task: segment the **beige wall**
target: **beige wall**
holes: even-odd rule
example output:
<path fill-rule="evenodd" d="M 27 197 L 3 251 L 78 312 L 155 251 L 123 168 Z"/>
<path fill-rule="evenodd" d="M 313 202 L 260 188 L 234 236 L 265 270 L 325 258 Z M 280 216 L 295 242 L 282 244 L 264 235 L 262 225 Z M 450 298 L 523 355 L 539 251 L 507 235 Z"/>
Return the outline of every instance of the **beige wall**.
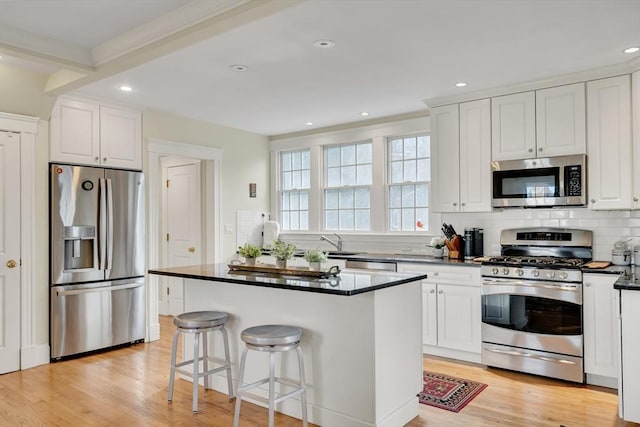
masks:
<path fill-rule="evenodd" d="M 226 260 L 236 251 L 236 211 L 252 211 L 269 212 L 269 146 L 267 137 L 239 130 L 200 121 L 192 120 L 152 110 L 146 110 L 143 114 L 143 137 L 145 141 L 149 138 L 218 148 L 223 151 L 221 178 L 221 224 L 231 224 L 233 231 L 222 236 L 220 259 Z M 249 198 L 249 183 L 257 183 L 257 198 Z"/>

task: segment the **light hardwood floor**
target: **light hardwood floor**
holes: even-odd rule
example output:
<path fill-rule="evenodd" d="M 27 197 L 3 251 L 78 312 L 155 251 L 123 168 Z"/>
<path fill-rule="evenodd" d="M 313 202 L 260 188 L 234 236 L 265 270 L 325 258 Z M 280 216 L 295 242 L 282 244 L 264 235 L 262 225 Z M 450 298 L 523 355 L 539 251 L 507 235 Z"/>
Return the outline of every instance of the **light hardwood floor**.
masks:
<path fill-rule="evenodd" d="M 233 405 L 224 394 L 209 390 L 200 392 L 199 413 L 191 413 L 191 383 L 177 379 L 172 405 L 166 401 L 168 373 L 173 327 L 171 318 L 161 316 L 161 340 L 38 367 L 0 376 L 0 426 L 231 426 L 233 418 Z M 617 395 L 606 389 L 584 386 L 575 386 L 559 381 L 432 358 L 424 358 L 424 369 L 487 383 L 488 387 L 458 414 L 420 404 L 420 415 L 409 423 L 409 427 L 430 426 L 564 426 L 568 427 L 587 426 L 601 427 L 612 426 L 631 426 L 636 424 L 623 422 L 617 419 Z M 240 426 L 265 426 L 267 418 L 267 410 L 243 401 Z M 277 413 L 276 422 L 277 427 L 300 426 L 300 421 Z"/>

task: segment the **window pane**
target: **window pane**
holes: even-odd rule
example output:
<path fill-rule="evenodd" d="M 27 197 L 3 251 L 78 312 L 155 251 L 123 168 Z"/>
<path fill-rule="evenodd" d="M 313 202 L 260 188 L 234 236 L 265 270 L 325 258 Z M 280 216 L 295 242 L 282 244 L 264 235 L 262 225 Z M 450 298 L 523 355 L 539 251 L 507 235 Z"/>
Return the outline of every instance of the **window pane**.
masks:
<path fill-rule="evenodd" d="M 356 149 L 355 145 L 350 145 L 346 146 L 342 146 L 341 149 L 341 163 L 343 166 L 346 165 L 354 165 L 356 162 Z"/>
<path fill-rule="evenodd" d="M 404 158 L 407 159 L 415 159 L 416 157 L 416 139 L 417 138 L 414 137 L 410 138 L 405 138 L 404 141 Z"/>
<path fill-rule="evenodd" d="M 361 165 L 357 166 L 357 176 L 356 185 L 371 185 L 372 181 L 372 165 L 368 164 L 366 165 Z"/>
<path fill-rule="evenodd" d="M 288 190 L 292 189 L 292 172 L 284 172 L 283 175 L 282 189 L 284 190 Z"/>
<path fill-rule="evenodd" d="M 401 162 L 392 162 L 391 165 L 391 183 L 399 183 L 403 182 L 403 163 Z"/>
<path fill-rule="evenodd" d="M 412 185 L 403 185 L 402 188 L 402 207 L 414 207 L 414 186 Z"/>
<path fill-rule="evenodd" d="M 355 208 L 370 208 L 370 190 L 367 188 L 359 188 L 355 190 Z"/>
<path fill-rule="evenodd" d="M 356 170 L 355 166 L 348 166 L 342 168 L 341 184 L 344 185 L 356 185 Z"/>
<path fill-rule="evenodd" d="M 425 208 L 419 208 L 421 209 L 416 209 L 416 225 L 418 225 L 419 221 L 422 225 L 422 227 L 417 227 L 415 228 L 419 231 L 428 231 L 428 210 Z"/>
<path fill-rule="evenodd" d="M 339 210 L 339 226 L 341 230 L 354 230 L 354 210 Z"/>
<path fill-rule="evenodd" d="M 419 158 L 423 158 L 430 157 L 430 144 L 429 137 L 424 136 L 420 136 L 418 137 L 417 138 L 417 155 Z"/>
<path fill-rule="evenodd" d="M 306 210 L 301 210 L 300 213 L 299 220 L 300 230 L 307 230 L 309 229 L 308 216 L 308 211 Z"/>
<path fill-rule="evenodd" d="M 339 191 L 337 190 L 326 190 L 325 193 L 325 203 L 326 209 L 338 209 L 339 205 Z"/>
<path fill-rule="evenodd" d="M 284 230 L 288 230 L 290 229 L 289 212 L 283 212 L 282 215 L 282 227 Z"/>
<path fill-rule="evenodd" d="M 299 196 L 298 192 L 293 192 L 291 193 L 290 194 L 290 210 L 298 210 L 299 208 Z"/>
<path fill-rule="evenodd" d="M 391 209 L 390 212 L 390 230 L 393 231 L 401 231 L 401 210 L 399 209 Z"/>
<path fill-rule="evenodd" d="M 367 143 L 365 144 L 361 144 L 357 145 L 357 163 L 359 164 L 368 163 L 372 163 L 372 143 Z"/>
<path fill-rule="evenodd" d="M 292 160 L 292 169 L 295 170 L 300 170 L 302 165 L 301 162 L 301 153 L 299 152 L 295 152 L 291 154 Z"/>
<path fill-rule="evenodd" d="M 401 139 L 395 139 L 391 141 L 390 146 L 390 158 L 392 161 L 396 161 L 404 159 L 403 158 L 403 140 Z"/>
<path fill-rule="evenodd" d="M 292 188 L 294 189 L 298 189 L 302 188 L 301 185 L 301 173 L 299 170 L 295 170 L 291 173 L 292 175 Z"/>
<path fill-rule="evenodd" d="M 415 206 L 418 207 L 424 207 L 428 206 L 428 195 L 427 186 L 426 184 L 422 184 L 420 185 L 416 185 L 415 188 Z"/>
<path fill-rule="evenodd" d="M 429 159 L 421 159 L 417 161 L 417 174 L 416 181 L 429 181 L 430 179 L 430 163 Z"/>
<path fill-rule="evenodd" d="M 369 216 L 370 211 L 367 209 L 359 209 L 355 211 L 355 230 L 370 230 L 370 214 Z"/>
<path fill-rule="evenodd" d="M 354 195 L 353 190 L 349 189 L 347 190 L 341 190 L 340 192 L 339 203 L 339 208 L 342 209 L 350 209 L 354 207 Z"/>
<path fill-rule="evenodd" d="M 328 168 L 329 167 L 335 167 L 340 166 L 340 147 L 327 147 L 326 150 L 327 159 L 326 159 Z"/>
<path fill-rule="evenodd" d="M 415 182 L 416 180 L 416 160 L 408 160 L 404 162 L 404 181 L 407 182 Z"/>
<path fill-rule="evenodd" d="M 283 193 L 282 196 L 282 209 L 283 211 L 287 211 L 290 209 L 289 206 L 289 193 Z"/>
<path fill-rule="evenodd" d="M 308 192 L 300 192 L 299 195 L 299 206 L 300 210 L 308 210 Z"/>
<path fill-rule="evenodd" d="M 290 229 L 293 230 L 299 230 L 299 215 L 297 211 L 295 212 L 291 212 L 290 217 Z"/>
<path fill-rule="evenodd" d="M 401 203 L 401 186 L 390 186 L 389 189 L 389 204 L 390 208 L 399 208 L 402 206 Z"/>
<path fill-rule="evenodd" d="M 302 155 L 302 169 L 310 169 L 310 150 L 306 150 L 301 153 Z"/>
<path fill-rule="evenodd" d="M 327 171 L 327 186 L 330 187 L 335 187 L 340 186 L 341 181 L 340 176 L 340 172 L 341 172 L 340 168 L 329 168 Z"/>
<path fill-rule="evenodd" d="M 402 230 L 405 231 L 414 231 L 415 229 L 414 218 L 414 210 L 412 209 L 402 209 Z"/>
<path fill-rule="evenodd" d="M 291 164 L 291 153 L 283 153 L 282 156 L 282 170 L 285 171 L 290 171 L 292 167 Z"/>
<path fill-rule="evenodd" d="M 299 188 L 309 189 L 310 187 L 310 171 L 308 170 L 303 170 L 301 180 L 302 178 L 301 187 Z"/>
<path fill-rule="evenodd" d="M 339 220 L 338 211 L 336 210 L 330 210 L 325 212 L 325 228 L 328 230 L 338 230 L 339 228 Z"/>

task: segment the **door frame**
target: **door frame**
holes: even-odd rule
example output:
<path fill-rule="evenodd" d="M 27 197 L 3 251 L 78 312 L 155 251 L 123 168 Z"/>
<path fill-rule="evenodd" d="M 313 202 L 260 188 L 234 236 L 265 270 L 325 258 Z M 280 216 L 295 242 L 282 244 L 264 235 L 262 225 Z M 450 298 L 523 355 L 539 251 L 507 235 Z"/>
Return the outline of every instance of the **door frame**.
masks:
<path fill-rule="evenodd" d="M 20 292 L 21 298 L 20 305 L 21 317 L 20 334 L 20 370 L 48 363 L 49 359 L 49 344 L 35 343 L 37 326 L 34 321 L 35 312 L 34 306 L 37 302 L 38 291 L 37 287 L 35 262 L 36 256 L 35 232 L 36 224 L 36 205 L 35 201 L 36 185 L 36 136 L 38 128 L 39 118 L 35 117 L 8 113 L 0 113 L 0 129 L 20 134 L 20 202 L 21 206 L 20 255 L 21 268 L 20 277 Z"/>
<path fill-rule="evenodd" d="M 148 231 L 147 260 L 149 270 L 161 266 L 160 245 L 160 235 L 162 228 L 160 218 L 161 206 L 162 167 L 160 159 L 166 156 L 179 156 L 202 160 L 205 165 L 204 181 L 202 189 L 203 195 L 202 202 L 206 214 L 203 222 L 205 226 L 204 239 L 204 263 L 216 263 L 220 261 L 222 231 L 221 226 L 221 170 L 223 154 L 223 150 L 218 148 L 183 143 L 152 138 L 147 138 L 147 174 L 148 180 L 147 195 L 148 217 L 147 227 Z M 147 322 L 146 341 L 160 340 L 160 329 L 158 317 L 158 301 L 159 283 L 158 276 L 146 274 L 147 289 Z"/>

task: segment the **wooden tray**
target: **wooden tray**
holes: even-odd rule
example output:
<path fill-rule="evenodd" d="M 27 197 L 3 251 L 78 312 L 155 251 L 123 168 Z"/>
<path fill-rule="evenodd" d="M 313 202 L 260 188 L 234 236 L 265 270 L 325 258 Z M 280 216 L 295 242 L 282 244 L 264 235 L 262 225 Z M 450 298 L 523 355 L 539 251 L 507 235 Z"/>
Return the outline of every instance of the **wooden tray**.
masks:
<path fill-rule="evenodd" d="M 300 267 L 294 266 L 283 268 L 279 268 L 272 264 L 263 264 L 251 266 L 244 264 L 227 264 L 231 272 L 237 271 L 250 272 L 255 272 L 284 275 L 310 277 L 319 278 L 324 278 L 338 275 L 341 270 L 337 265 L 321 270 L 312 270 L 307 267 Z"/>

